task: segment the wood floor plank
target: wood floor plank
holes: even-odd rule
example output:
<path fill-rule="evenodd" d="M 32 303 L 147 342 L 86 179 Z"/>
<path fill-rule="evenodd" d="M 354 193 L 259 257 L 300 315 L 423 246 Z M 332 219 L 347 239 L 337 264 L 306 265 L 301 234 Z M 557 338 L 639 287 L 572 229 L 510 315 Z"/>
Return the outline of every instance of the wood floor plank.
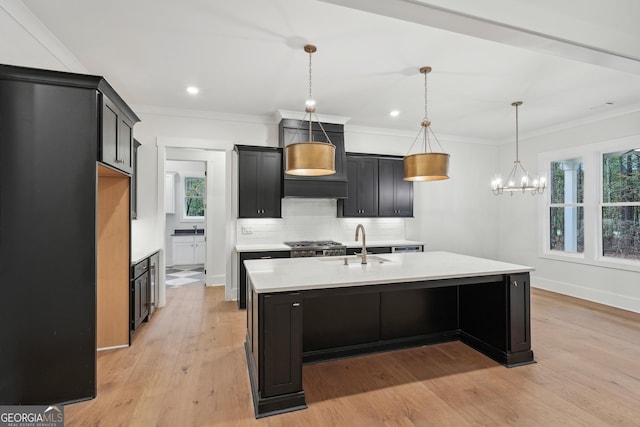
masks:
<path fill-rule="evenodd" d="M 460 342 L 454 342 L 308 365 L 303 368 L 303 382 L 309 408 L 304 410 L 258 420 L 254 416 L 244 350 L 246 312 L 237 310 L 235 302 L 224 302 L 224 289 L 219 287 L 187 286 L 167 289 L 167 306 L 157 311 L 149 323 L 143 325 L 135 334 L 132 347 L 101 352 L 98 358 L 98 397 L 94 400 L 65 406 L 67 426 L 435 426 L 509 425 L 528 426 L 639 426 L 640 420 L 640 315 L 532 288 L 532 340 L 537 364 L 507 369 Z"/>

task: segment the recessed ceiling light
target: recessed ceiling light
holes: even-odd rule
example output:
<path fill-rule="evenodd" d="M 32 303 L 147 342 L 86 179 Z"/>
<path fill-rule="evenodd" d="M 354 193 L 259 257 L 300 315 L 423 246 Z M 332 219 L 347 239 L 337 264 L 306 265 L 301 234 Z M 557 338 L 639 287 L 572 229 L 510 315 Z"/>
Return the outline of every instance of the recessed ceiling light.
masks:
<path fill-rule="evenodd" d="M 188 86 L 186 89 L 189 94 L 195 95 L 199 93 L 199 88 L 194 86 Z"/>
<path fill-rule="evenodd" d="M 393 110 L 388 114 L 392 117 L 396 117 L 399 116 L 400 112 L 399 110 Z"/>

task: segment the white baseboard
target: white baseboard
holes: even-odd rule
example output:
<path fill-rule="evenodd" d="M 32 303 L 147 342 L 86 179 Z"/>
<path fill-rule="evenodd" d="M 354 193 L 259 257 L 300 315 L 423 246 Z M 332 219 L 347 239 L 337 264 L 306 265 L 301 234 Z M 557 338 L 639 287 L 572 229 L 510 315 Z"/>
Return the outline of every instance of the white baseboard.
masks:
<path fill-rule="evenodd" d="M 532 287 L 546 290 L 578 298 L 610 306 L 638 313 L 640 313 L 640 298 L 633 297 L 580 286 L 572 283 L 563 282 L 533 275 L 531 277 L 531 285 Z"/>
<path fill-rule="evenodd" d="M 119 345 L 117 346 L 105 347 L 101 348 L 97 348 L 97 351 L 103 351 L 117 349 L 122 348 L 126 348 L 130 346 L 128 345 Z"/>

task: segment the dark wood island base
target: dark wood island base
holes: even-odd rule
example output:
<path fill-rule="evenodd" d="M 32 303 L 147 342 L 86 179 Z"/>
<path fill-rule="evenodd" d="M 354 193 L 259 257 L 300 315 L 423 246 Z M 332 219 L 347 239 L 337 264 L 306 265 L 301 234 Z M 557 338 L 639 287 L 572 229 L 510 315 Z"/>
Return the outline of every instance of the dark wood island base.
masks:
<path fill-rule="evenodd" d="M 459 340 L 507 367 L 512 367 L 535 363 L 530 341 L 530 295 L 529 272 L 374 285 L 305 290 L 290 292 L 257 293 L 248 277 L 247 302 L 247 336 L 245 347 L 256 418 L 307 408 L 302 382 L 302 363 L 310 363 L 377 352 Z"/>

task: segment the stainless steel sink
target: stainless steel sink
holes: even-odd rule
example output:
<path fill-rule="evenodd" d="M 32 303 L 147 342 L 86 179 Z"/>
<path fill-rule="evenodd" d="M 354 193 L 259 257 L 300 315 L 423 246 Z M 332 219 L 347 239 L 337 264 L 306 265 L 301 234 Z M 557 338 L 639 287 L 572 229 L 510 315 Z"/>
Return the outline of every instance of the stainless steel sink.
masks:
<path fill-rule="evenodd" d="M 320 257 L 316 258 L 320 261 L 339 262 L 344 263 L 345 259 L 346 258 L 349 265 L 354 264 L 361 264 L 361 256 L 355 255 L 350 256 L 342 256 Z M 391 262 L 391 260 L 375 255 L 371 255 L 367 254 L 367 264 L 380 263 L 384 263 Z"/>

